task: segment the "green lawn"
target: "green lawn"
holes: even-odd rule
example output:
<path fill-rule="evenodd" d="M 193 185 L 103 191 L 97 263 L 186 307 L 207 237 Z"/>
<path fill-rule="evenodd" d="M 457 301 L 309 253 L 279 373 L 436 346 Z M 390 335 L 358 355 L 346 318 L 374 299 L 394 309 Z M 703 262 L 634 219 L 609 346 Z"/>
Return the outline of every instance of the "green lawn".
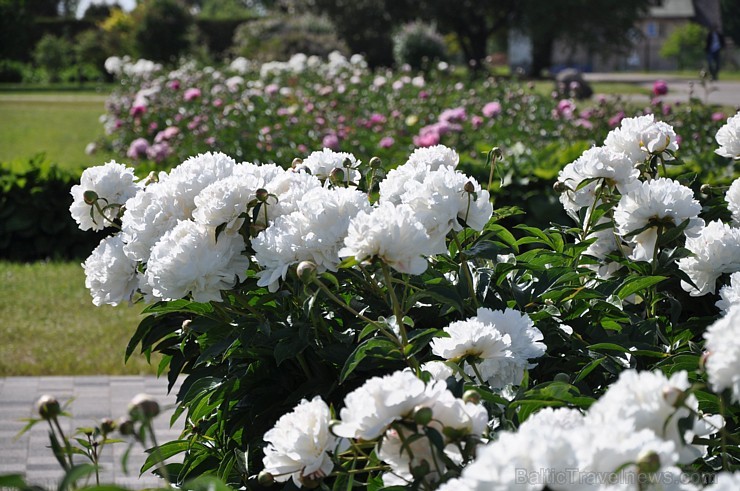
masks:
<path fill-rule="evenodd" d="M 0 262 L 0 362 L 0 376 L 23 375 L 139 374 L 144 373 L 155 373 L 156 367 L 148 365 L 144 357 L 135 353 L 126 365 L 124 359 L 125 348 L 140 319 L 141 306 L 95 307 L 84 284 L 84 272 L 78 263 L 45 263 L 19 264 Z"/>
<path fill-rule="evenodd" d="M 85 146 L 96 139 L 103 131 L 99 118 L 104 112 L 105 95 L 93 92 L 46 93 L 42 92 L 0 92 L 0 162 L 27 158 L 38 153 L 45 153 L 49 160 L 67 169 L 82 169 L 92 165 L 99 165 L 110 159 L 108 154 L 85 155 Z"/>

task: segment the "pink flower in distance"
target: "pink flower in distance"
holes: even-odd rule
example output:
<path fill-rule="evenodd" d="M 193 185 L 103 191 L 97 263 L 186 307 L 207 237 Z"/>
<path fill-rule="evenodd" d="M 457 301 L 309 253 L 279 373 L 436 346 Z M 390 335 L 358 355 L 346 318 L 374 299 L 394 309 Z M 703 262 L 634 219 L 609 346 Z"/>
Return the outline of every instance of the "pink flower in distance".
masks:
<path fill-rule="evenodd" d="M 382 138 L 379 143 L 379 147 L 384 148 L 390 148 L 395 142 L 393 138 L 389 136 Z"/>
<path fill-rule="evenodd" d="M 667 83 L 663 80 L 656 80 L 653 85 L 652 91 L 655 96 L 660 96 L 664 95 L 668 93 L 668 87 Z"/>
<path fill-rule="evenodd" d="M 185 91 L 184 96 L 184 100 L 189 102 L 194 100 L 200 97 L 201 95 L 201 90 L 197 88 L 190 88 Z"/>
<path fill-rule="evenodd" d="M 179 90 L 180 86 L 180 82 L 177 80 L 173 80 L 167 83 L 168 87 L 173 90 Z"/>
<path fill-rule="evenodd" d="M 488 118 L 492 118 L 497 116 L 501 113 L 502 109 L 501 104 L 497 101 L 493 101 L 485 104 L 482 110 L 483 115 Z"/>
<path fill-rule="evenodd" d="M 146 157 L 149 148 L 149 144 L 147 140 L 143 138 L 137 138 L 131 142 L 129 147 L 127 151 L 127 155 L 129 158 L 136 159 Z"/>
<path fill-rule="evenodd" d="M 141 104 L 135 104 L 130 110 L 130 115 L 135 118 L 138 117 L 146 112 L 147 108 L 145 105 Z"/>
<path fill-rule="evenodd" d="M 323 147 L 328 148 L 335 151 L 339 150 L 339 139 L 337 135 L 333 133 L 325 135 L 322 141 Z"/>
<path fill-rule="evenodd" d="M 724 121 L 727 117 L 723 112 L 714 112 L 711 116 L 711 120 L 714 122 Z"/>

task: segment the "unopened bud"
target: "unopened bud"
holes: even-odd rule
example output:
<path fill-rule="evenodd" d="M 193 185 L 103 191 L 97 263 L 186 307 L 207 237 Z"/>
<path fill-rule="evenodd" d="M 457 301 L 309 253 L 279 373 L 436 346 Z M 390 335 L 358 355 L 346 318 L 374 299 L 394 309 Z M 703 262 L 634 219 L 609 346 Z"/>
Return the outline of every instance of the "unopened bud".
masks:
<path fill-rule="evenodd" d="M 562 193 L 566 191 L 568 189 L 564 182 L 560 181 L 556 181 L 553 185 L 553 190 L 558 193 Z"/>
<path fill-rule="evenodd" d="M 300 158 L 294 158 L 291 165 L 292 168 L 295 169 L 301 165 L 303 164 L 303 160 Z"/>
<path fill-rule="evenodd" d="M 464 186 L 464 190 L 465 192 L 470 194 L 475 193 L 475 185 L 471 182 L 473 181 L 467 181 Z"/>
<path fill-rule="evenodd" d="M 643 474 L 652 474 L 657 472 L 660 470 L 661 464 L 659 455 L 655 451 L 649 450 L 651 451 L 645 451 L 638 456 L 637 464 L 638 466 L 638 471 Z"/>
<path fill-rule="evenodd" d="M 705 351 L 701 356 L 699 360 L 699 369 L 703 371 L 706 370 L 706 364 L 708 360 L 711 355 L 711 351 Z"/>
<path fill-rule="evenodd" d="M 256 198 L 258 201 L 263 203 L 266 202 L 269 196 L 269 192 L 265 189 L 261 188 L 256 190 Z"/>
<path fill-rule="evenodd" d="M 313 473 L 312 475 L 306 476 L 300 476 L 300 481 L 303 487 L 310 489 L 314 489 L 318 488 L 321 484 L 323 478 L 319 476 L 314 477 Z"/>
<path fill-rule="evenodd" d="M 316 277 L 317 265 L 311 261 L 303 261 L 298 264 L 296 272 L 298 277 L 302 282 L 307 284 L 312 282 Z"/>
<path fill-rule="evenodd" d="M 264 470 L 258 474 L 258 483 L 262 486 L 270 486 L 275 483 L 274 482 L 274 476 L 270 473 Z"/>
<path fill-rule="evenodd" d="M 134 435 L 135 432 L 134 423 L 131 419 L 125 418 L 121 418 L 118 423 L 118 429 L 121 435 L 127 436 Z"/>
<path fill-rule="evenodd" d="M 708 184 L 703 184 L 700 188 L 700 192 L 703 194 L 707 195 L 711 194 L 712 187 Z"/>
<path fill-rule="evenodd" d="M 346 168 L 352 168 L 353 164 L 353 163 L 350 158 L 345 158 L 343 162 L 343 167 Z"/>
<path fill-rule="evenodd" d="M 160 410 L 158 402 L 152 397 L 146 394 L 139 394 L 133 398 L 129 405 L 129 414 L 132 419 L 141 421 L 142 420 L 149 420 L 155 417 L 159 414 Z"/>
<path fill-rule="evenodd" d="M 411 468 L 412 476 L 416 479 L 421 479 L 425 477 L 430 471 L 430 466 L 427 460 L 423 459 L 418 465 Z"/>
<path fill-rule="evenodd" d="M 422 407 L 415 411 L 414 416 L 414 421 L 417 425 L 424 426 L 428 425 L 431 420 L 433 416 L 433 412 L 431 408 L 427 407 Z"/>
<path fill-rule="evenodd" d="M 343 169 L 341 168 L 334 168 L 329 175 L 330 181 L 333 184 L 339 184 L 343 182 L 345 177 L 345 173 Z"/>
<path fill-rule="evenodd" d="M 191 319 L 187 319 L 183 321 L 181 326 L 183 331 L 186 332 L 190 329 L 190 325 L 192 322 L 192 320 Z"/>
<path fill-rule="evenodd" d="M 92 205 L 97 202 L 98 198 L 98 194 L 94 191 L 90 190 L 88 190 L 83 193 L 83 197 L 84 203 L 88 205 Z"/>
<path fill-rule="evenodd" d="M 671 406 L 675 408 L 682 406 L 684 401 L 686 397 L 686 393 L 682 390 L 672 386 L 668 386 L 663 388 L 662 393 L 663 399 Z"/>
<path fill-rule="evenodd" d="M 115 431 L 117 425 L 116 424 L 112 419 L 108 418 L 103 418 L 101 421 L 100 425 L 100 429 L 103 435 L 106 435 Z"/>
<path fill-rule="evenodd" d="M 144 182 L 144 186 L 154 183 L 158 182 L 159 180 L 157 173 L 153 171 L 151 171 L 148 175 Z"/>
<path fill-rule="evenodd" d="M 462 400 L 467 403 L 471 403 L 476 404 L 480 403 L 481 399 L 480 393 L 473 389 L 469 389 L 463 393 Z"/>
<path fill-rule="evenodd" d="M 553 380 L 559 382 L 565 383 L 569 383 L 570 381 L 570 376 L 567 374 L 562 372 L 555 375 Z"/>
<path fill-rule="evenodd" d="M 381 167 L 381 159 L 376 156 L 371 158 L 369 162 L 369 166 L 373 169 L 377 169 Z"/>
<path fill-rule="evenodd" d="M 55 418 L 61 413 L 61 409 L 60 405 L 58 401 L 54 396 L 48 395 L 42 395 L 38 400 L 36 404 L 37 410 L 42 419 L 47 420 L 47 421 Z"/>
<path fill-rule="evenodd" d="M 493 147 L 491 150 L 491 155 L 497 159 L 502 160 L 503 160 L 504 154 L 503 156 L 503 151 L 498 147 Z"/>

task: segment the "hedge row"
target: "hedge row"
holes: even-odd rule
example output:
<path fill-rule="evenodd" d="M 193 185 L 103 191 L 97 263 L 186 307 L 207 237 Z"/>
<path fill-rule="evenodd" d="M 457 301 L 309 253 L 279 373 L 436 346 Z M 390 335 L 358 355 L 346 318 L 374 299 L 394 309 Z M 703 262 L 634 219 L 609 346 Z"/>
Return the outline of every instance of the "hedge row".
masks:
<path fill-rule="evenodd" d="M 51 259 L 58 260 L 71 260 L 84 259 L 106 234 L 93 234 L 79 230 L 69 214 L 69 207 L 72 201 L 70 190 L 73 185 L 79 183 L 80 175 L 66 171 L 48 163 L 43 156 L 39 155 L 24 162 L 10 164 L 6 163 L 0 164 L 0 259 L 15 261 L 31 261 Z"/>

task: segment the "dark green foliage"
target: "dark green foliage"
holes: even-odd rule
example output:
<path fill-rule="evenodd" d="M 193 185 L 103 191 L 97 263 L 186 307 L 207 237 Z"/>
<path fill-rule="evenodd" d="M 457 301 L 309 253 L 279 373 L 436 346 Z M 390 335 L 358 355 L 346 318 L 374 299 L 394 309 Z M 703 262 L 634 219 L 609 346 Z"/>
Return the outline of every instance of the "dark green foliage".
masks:
<path fill-rule="evenodd" d="M 137 51 L 140 57 L 160 62 L 172 62 L 187 51 L 188 46 L 187 32 L 193 21 L 192 17 L 186 9 L 176 0 L 149 0 L 139 5 L 137 9 L 141 17 L 136 22 L 134 34 Z"/>
<path fill-rule="evenodd" d="M 64 171 L 57 167 L 48 163 L 42 156 L 37 156 L 22 165 L 3 164 L 0 168 L 0 258 L 16 261 L 32 261 L 50 259 L 84 259 L 105 235 L 97 233 L 82 232 L 69 214 L 69 205 L 73 202 L 69 191 L 73 185 L 79 182 L 79 175 Z"/>
<path fill-rule="evenodd" d="M 415 22 L 405 25 L 394 37 L 394 58 L 397 65 L 407 64 L 414 69 L 429 69 L 435 62 L 447 60 L 447 50 L 443 39 L 433 26 L 419 22 Z"/>
<path fill-rule="evenodd" d="M 34 61 L 38 66 L 46 71 L 49 82 L 59 82 L 61 71 L 66 67 L 72 64 L 74 60 L 73 46 L 67 39 L 48 34 L 43 36 L 34 49 Z"/>
<path fill-rule="evenodd" d="M 250 20 L 243 18 L 222 19 L 198 18 L 195 22 L 198 37 L 202 42 L 210 55 L 220 58 L 224 56 L 228 53 L 232 46 L 237 28 Z"/>
<path fill-rule="evenodd" d="M 22 81 L 25 68 L 24 64 L 21 62 L 13 60 L 4 59 L 0 61 L 0 82 L 14 83 L 18 83 Z"/>

